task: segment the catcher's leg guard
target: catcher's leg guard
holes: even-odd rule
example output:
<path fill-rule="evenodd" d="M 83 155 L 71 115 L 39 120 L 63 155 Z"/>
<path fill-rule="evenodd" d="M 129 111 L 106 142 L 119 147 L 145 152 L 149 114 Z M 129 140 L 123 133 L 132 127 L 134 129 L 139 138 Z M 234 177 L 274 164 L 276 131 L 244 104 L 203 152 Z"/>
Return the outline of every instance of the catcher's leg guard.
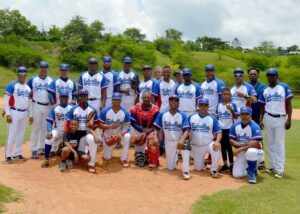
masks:
<path fill-rule="evenodd" d="M 150 147 L 147 148 L 146 153 L 148 161 L 148 163 L 149 167 L 154 168 L 158 167 L 159 163 L 159 161 L 160 151 L 159 146 L 155 149 L 154 149 Z"/>

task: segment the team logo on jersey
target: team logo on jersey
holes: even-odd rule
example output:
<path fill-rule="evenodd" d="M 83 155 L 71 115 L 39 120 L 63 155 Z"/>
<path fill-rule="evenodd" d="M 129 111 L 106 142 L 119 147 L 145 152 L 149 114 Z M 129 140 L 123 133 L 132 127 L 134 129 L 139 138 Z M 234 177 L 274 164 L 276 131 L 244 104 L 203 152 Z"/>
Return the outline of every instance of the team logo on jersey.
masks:
<path fill-rule="evenodd" d="M 41 83 L 37 83 L 34 85 L 34 89 L 37 90 L 42 91 L 43 90 L 47 90 L 48 88 L 48 83 L 43 84 Z"/>
<path fill-rule="evenodd" d="M 209 87 L 207 88 L 202 88 L 203 94 L 206 95 L 213 95 L 215 92 L 213 88 Z"/>
<path fill-rule="evenodd" d="M 279 93 L 278 95 L 278 92 L 273 93 L 275 94 L 266 94 L 266 102 L 268 102 L 273 101 L 271 102 L 282 101 L 283 99 L 283 95 L 282 97 Z"/>
<path fill-rule="evenodd" d="M 111 119 L 106 119 L 106 124 L 120 124 L 118 125 L 122 124 L 121 120 L 119 119 L 115 120 Z"/>
<path fill-rule="evenodd" d="M 220 118 L 223 119 L 231 119 L 231 115 L 232 116 L 230 112 L 226 111 L 221 113 L 220 114 Z"/>
<path fill-rule="evenodd" d="M 173 123 L 172 123 L 168 121 L 164 121 L 164 122 L 163 126 L 165 130 L 172 131 L 177 131 L 181 130 L 182 125 L 176 121 Z"/>
<path fill-rule="evenodd" d="M 81 115 L 75 114 L 74 117 L 75 120 L 78 120 L 79 123 L 86 123 L 87 115 Z"/>
<path fill-rule="evenodd" d="M 142 86 L 144 85 L 140 86 L 140 91 L 143 92 L 150 92 L 151 90 L 151 88 L 146 85 Z"/>
<path fill-rule="evenodd" d="M 93 86 L 99 86 L 100 85 L 100 81 L 99 81 L 96 79 L 91 79 L 85 78 L 83 79 L 84 85 Z"/>
<path fill-rule="evenodd" d="M 163 96 L 169 96 L 170 95 L 172 90 L 167 88 L 163 88 L 165 89 L 162 89 L 162 92 Z"/>
<path fill-rule="evenodd" d="M 22 97 L 26 97 L 27 99 L 30 95 L 30 92 L 27 90 L 22 90 L 18 89 L 16 90 L 17 96 Z"/>
<path fill-rule="evenodd" d="M 57 112 L 56 111 L 55 116 L 58 121 L 66 121 L 67 117 L 67 113 L 63 113 Z"/>
<path fill-rule="evenodd" d="M 191 123 L 191 129 L 194 131 L 199 132 L 203 132 L 208 133 L 210 131 L 210 127 L 205 123 L 201 124 L 193 123 Z"/>
<path fill-rule="evenodd" d="M 240 144 L 244 144 L 248 142 L 250 139 L 250 137 L 245 133 L 242 135 L 238 135 L 237 140 Z"/>
<path fill-rule="evenodd" d="M 193 93 L 189 91 L 183 92 L 184 91 L 179 91 L 178 94 L 179 98 L 193 99 L 194 95 Z"/>
<path fill-rule="evenodd" d="M 131 82 L 131 79 L 133 78 L 129 77 L 127 78 L 120 78 L 123 85 L 124 84 L 129 84 L 130 86 Z"/>

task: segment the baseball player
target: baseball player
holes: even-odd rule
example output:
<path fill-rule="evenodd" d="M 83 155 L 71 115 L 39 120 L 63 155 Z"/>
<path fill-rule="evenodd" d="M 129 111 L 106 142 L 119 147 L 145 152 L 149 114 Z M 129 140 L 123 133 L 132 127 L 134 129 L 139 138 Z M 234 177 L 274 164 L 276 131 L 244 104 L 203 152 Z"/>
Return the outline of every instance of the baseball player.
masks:
<path fill-rule="evenodd" d="M 124 65 L 123 69 L 119 72 L 119 76 L 121 83 L 120 88 L 120 92 L 121 92 L 123 97 L 122 101 L 121 106 L 128 110 L 133 106 L 135 105 L 136 101 L 137 93 L 139 82 L 139 78 L 138 74 L 131 69 L 132 62 L 131 58 L 127 56 L 123 58 L 123 65 Z M 135 83 L 135 87 L 131 87 L 133 86 L 133 82 Z"/>
<path fill-rule="evenodd" d="M 65 126 L 67 119 L 67 114 L 72 107 L 73 106 L 68 104 L 69 98 L 70 93 L 68 89 L 64 90 L 61 90 L 59 94 L 59 102 L 60 104 L 55 107 L 51 108 L 51 109 L 47 118 L 47 130 L 48 132 L 46 136 L 45 145 L 45 161 L 40 167 L 45 168 L 49 166 L 49 159 L 50 153 L 51 151 L 55 151 L 56 149 L 57 144 L 62 140 Z"/>
<path fill-rule="evenodd" d="M 202 170 L 204 166 L 205 154 L 208 153 L 211 155 L 212 163 L 210 169 L 211 175 L 214 179 L 218 177 L 218 164 L 220 157 L 220 152 L 221 146 L 220 142 L 222 135 L 221 127 L 217 119 L 208 113 L 209 103 L 208 99 L 202 98 L 198 100 L 198 104 L 199 112 L 195 113 L 189 117 L 190 131 L 190 135 L 192 147 L 192 152 L 194 160 L 195 170 L 200 171 Z M 216 141 L 213 140 L 216 134 Z"/>
<path fill-rule="evenodd" d="M 17 68 L 17 80 L 10 83 L 7 86 L 4 93 L 4 100 L 5 112 L 6 120 L 8 124 L 8 135 L 7 142 L 5 150 L 5 162 L 9 164 L 13 162 L 12 157 L 16 160 L 26 160 L 22 155 L 22 151 L 23 147 L 26 124 L 27 115 L 29 114 L 29 122 L 32 123 L 32 117 L 30 100 L 31 98 L 31 91 L 30 87 L 26 84 L 25 80 L 27 75 L 27 68 L 22 66 Z M 13 153 L 14 143 L 15 145 L 15 152 Z"/>
<path fill-rule="evenodd" d="M 69 99 L 68 102 L 70 104 L 75 104 L 76 102 L 76 91 L 77 91 L 75 82 L 72 80 L 68 78 L 69 65 L 67 64 L 60 64 L 60 68 L 59 66 L 60 72 L 60 77 L 51 82 L 48 88 L 49 96 L 50 103 L 52 104 L 56 103 L 58 106 L 60 103 L 59 95 L 61 91 L 69 91 L 68 98 Z"/>
<path fill-rule="evenodd" d="M 112 58 L 109 56 L 104 56 L 102 60 L 103 69 L 100 73 L 104 75 L 105 76 L 107 81 L 107 84 L 106 95 L 107 93 L 105 105 L 106 107 L 111 105 L 112 103 L 112 94 L 115 92 L 119 92 L 120 90 L 120 86 L 121 82 L 119 78 L 118 73 L 111 69 L 112 63 Z"/>
<path fill-rule="evenodd" d="M 231 126 L 230 131 L 230 143 L 235 149 L 234 153 L 237 157 L 234 163 L 233 168 L 232 175 L 236 178 L 240 178 L 248 175 L 248 181 L 251 185 L 256 183 L 256 176 L 257 162 L 264 160 L 264 153 L 262 149 L 262 143 L 261 145 L 262 138 L 262 134 L 260 126 L 251 119 L 251 115 L 252 111 L 250 107 L 245 106 L 240 109 L 240 116 L 241 120 L 237 121 L 234 125 Z"/>
<path fill-rule="evenodd" d="M 230 146 L 229 131 L 230 129 L 233 124 L 234 120 L 238 118 L 238 114 L 237 109 L 235 103 L 231 102 L 231 96 L 230 89 L 228 88 L 223 88 L 221 93 L 222 97 L 222 101 L 217 105 L 216 113 L 215 113 L 217 118 L 218 118 L 222 131 L 221 146 L 222 157 L 223 161 L 223 165 L 219 171 L 220 172 L 225 172 L 229 169 L 232 174 L 233 164 L 233 153 L 231 145 Z M 229 159 L 229 165 L 227 162 L 227 154 Z"/>
<path fill-rule="evenodd" d="M 177 157 L 176 152 L 178 144 L 183 145 L 185 141 L 189 136 L 189 125 L 187 117 L 184 113 L 178 110 L 179 106 L 179 97 L 175 95 L 171 95 L 169 98 L 169 110 L 160 113 L 156 119 L 153 125 L 158 129 L 155 133 L 157 136 L 159 129 L 162 129 L 164 134 L 165 146 L 166 152 L 167 168 L 170 170 L 174 170 L 176 167 L 176 161 Z M 183 174 L 183 178 L 187 180 L 190 179 L 189 164 L 189 150 L 182 150 L 183 161 L 182 170 Z"/>
<path fill-rule="evenodd" d="M 202 92 L 200 86 L 196 83 L 192 81 L 192 69 L 188 68 L 183 68 L 182 73 L 184 83 L 178 86 L 175 91 L 175 94 L 179 97 L 180 101 L 179 109 L 187 114 L 188 116 L 196 112 L 197 100 L 202 97 Z"/>
<path fill-rule="evenodd" d="M 173 73 L 175 84 L 176 82 L 175 88 L 176 88 L 181 84 L 183 83 L 182 72 L 181 70 L 177 70 Z"/>
<path fill-rule="evenodd" d="M 201 85 L 201 89 L 203 93 L 203 98 L 205 98 L 209 100 L 209 113 L 215 113 L 218 104 L 221 99 L 221 94 L 222 90 L 225 86 L 225 83 L 221 80 L 220 79 L 215 77 L 215 69 L 214 65 L 209 64 L 205 66 L 205 69 L 207 80 L 202 83 Z"/>
<path fill-rule="evenodd" d="M 47 131 L 47 124 L 46 119 L 51 107 L 49 99 L 49 95 L 48 88 L 53 80 L 47 73 L 48 71 L 48 63 L 42 60 L 39 64 L 39 74 L 30 78 L 27 83 L 32 91 L 32 113 L 33 119 L 30 142 L 31 140 L 31 150 L 33 159 L 38 159 L 38 149 L 41 156 L 44 152 L 45 142 Z"/>
<path fill-rule="evenodd" d="M 162 67 L 161 66 L 157 66 L 155 67 L 154 68 L 154 79 L 158 81 L 162 79 Z"/>
<path fill-rule="evenodd" d="M 151 100 L 153 104 L 156 104 L 159 92 L 159 89 L 157 81 L 151 78 L 151 67 L 147 65 L 145 66 L 143 66 L 142 71 L 144 77 L 144 81 L 139 84 L 139 91 L 138 89 L 139 97 L 139 102 L 142 102 L 142 97 L 143 93 L 147 92 L 151 92 L 152 95 Z"/>
<path fill-rule="evenodd" d="M 79 125 L 78 130 L 82 132 L 82 134 L 86 134 L 80 140 L 80 142 L 78 146 L 78 151 L 80 151 L 86 154 L 89 154 L 90 158 L 90 160 L 88 163 L 88 168 L 89 172 L 96 172 L 95 167 L 97 151 L 97 145 L 96 141 L 97 141 L 93 135 L 93 134 L 88 132 L 91 128 L 92 130 L 96 129 L 99 125 L 99 120 L 97 112 L 97 110 L 92 107 L 88 104 L 88 91 L 84 89 L 82 89 L 78 92 L 79 96 L 79 102 L 77 106 L 72 107 L 68 114 L 67 119 L 67 121 L 65 131 L 69 131 L 70 129 L 70 121 L 76 119 L 74 120 L 78 120 Z M 93 113 L 94 115 L 94 124 L 92 124 L 90 128 L 87 125 L 87 119 L 89 114 L 90 114 Z"/>
<path fill-rule="evenodd" d="M 241 107 L 246 106 L 250 106 L 250 103 L 255 103 L 257 100 L 256 95 L 257 97 L 257 94 L 253 86 L 250 84 L 243 81 L 244 72 L 242 68 L 235 68 L 234 71 L 235 85 L 231 88 L 232 102 L 236 104 L 238 112 L 239 112 Z"/>
<path fill-rule="evenodd" d="M 275 68 L 271 68 L 267 70 L 267 78 L 269 83 L 268 87 L 264 89 L 260 95 L 259 101 L 265 104 L 262 107 L 261 114 L 260 118 L 261 124 L 265 128 L 267 139 L 267 145 L 269 156 L 270 163 L 271 167 L 267 171 L 270 173 L 275 173 L 275 177 L 279 179 L 283 177 L 285 160 L 285 136 L 286 130 L 290 129 L 291 125 L 292 111 L 292 102 L 293 94 L 289 86 L 285 84 L 278 81 L 278 70 Z"/>
<path fill-rule="evenodd" d="M 104 75 L 99 72 L 98 71 L 98 60 L 95 58 L 90 58 L 88 62 L 88 71 L 83 72 L 80 76 L 78 80 L 78 90 L 83 89 L 87 90 L 88 92 L 88 104 L 92 106 L 97 112 L 99 115 L 100 109 L 104 108 L 105 106 L 107 90 L 108 85 L 107 84 L 107 80 Z"/>
<path fill-rule="evenodd" d="M 105 108 L 101 111 L 100 118 L 100 126 L 104 131 L 103 155 L 103 159 L 108 160 L 112 158 L 113 148 L 113 143 L 117 143 L 121 141 L 123 144 L 123 148 L 122 153 L 120 159 L 123 167 L 129 167 L 128 158 L 128 152 L 130 144 L 130 115 L 129 111 L 122 107 L 121 108 L 122 93 L 113 93 L 112 98 L 112 105 Z M 110 137 L 115 139 L 111 139 L 111 145 L 109 141 Z"/>

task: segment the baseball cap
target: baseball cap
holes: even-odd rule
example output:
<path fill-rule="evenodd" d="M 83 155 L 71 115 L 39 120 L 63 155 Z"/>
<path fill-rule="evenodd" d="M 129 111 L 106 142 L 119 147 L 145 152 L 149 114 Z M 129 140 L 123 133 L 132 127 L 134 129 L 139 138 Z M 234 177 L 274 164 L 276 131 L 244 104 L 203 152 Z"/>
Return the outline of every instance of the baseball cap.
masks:
<path fill-rule="evenodd" d="M 98 64 L 98 60 L 95 58 L 89 58 L 88 63 L 91 64 Z"/>
<path fill-rule="evenodd" d="M 267 71 L 266 75 L 268 76 L 269 75 L 273 75 L 278 76 L 278 70 L 275 68 L 269 68 Z"/>
<path fill-rule="evenodd" d="M 145 70 L 151 70 L 152 69 L 151 66 L 147 65 L 143 66 L 142 68 L 143 72 Z"/>
<path fill-rule="evenodd" d="M 112 60 L 111 56 L 104 56 L 102 59 L 103 62 L 112 62 Z"/>
<path fill-rule="evenodd" d="M 84 89 L 82 89 L 77 93 L 80 95 L 88 95 L 88 91 Z"/>
<path fill-rule="evenodd" d="M 112 94 L 112 99 L 122 99 L 122 94 L 117 92 Z"/>
<path fill-rule="evenodd" d="M 198 105 L 203 104 L 209 105 L 209 100 L 204 98 L 200 98 L 198 101 Z"/>
<path fill-rule="evenodd" d="M 123 62 L 126 63 L 131 63 L 132 62 L 132 58 L 131 58 L 127 56 L 123 58 Z"/>
<path fill-rule="evenodd" d="M 245 75 L 242 73 L 234 73 L 234 77 L 243 77 Z"/>
<path fill-rule="evenodd" d="M 39 67 L 48 67 L 48 63 L 45 61 L 40 61 L 39 63 Z"/>
<path fill-rule="evenodd" d="M 214 70 L 215 70 L 215 69 L 214 65 L 210 64 L 209 64 L 205 66 L 205 71 Z"/>
<path fill-rule="evenodd" d="M 69 96 L 69 91 L 67 90 L 63 90 L 59 92 L 59 97 L 64 96 Z"/>
<path fill-rule="evenodd" d="M 180 70 L 176 70 L 175 72 L 174 70 L 173 76 L 177 75 L 178 74 L 182 74 L 182 71 Z"/>
<path fill-rule="evenodd" d="M 243 68 L 235 68 L 233 72 L 234 74 L 239 73 L 244 74 L 244 72 Z"/>
<path fill-rule="evenodd" d="M 191 76 L 192 72 L 192 69 L 190 68 L 184 68 L 182 71 L 182 75 L 190 74 Z"/>
<path fill-rule="evenodd" d="M 27 68 L 23 66 L 19 66 L 17 69 L 17 74 L 21 76 L 26 76 L 27 74 Z"/>
<path fill-rule="evenodd" d="M 171 95 L 169 98 L 169 101 L 173 99 L 177 99 L 175 100 L 179 101 L 179 97 L 178 96 L 174 94 L 175 95 Z"/>
<path fill-rule="evenodd" d="M 67 64 L 62 63 L 62 65 L 61 63 L 59 68 L 61 69 L 59 70 L 69 70 L 69 65 Z"/>
<path fill-rule="evenodd" d="M 240 115 L 242 113 L 246 113 L 251 114 L 252 113 L 252 109 L 249 107 L 245 106 L 241 108 L 240 111 Z"/>

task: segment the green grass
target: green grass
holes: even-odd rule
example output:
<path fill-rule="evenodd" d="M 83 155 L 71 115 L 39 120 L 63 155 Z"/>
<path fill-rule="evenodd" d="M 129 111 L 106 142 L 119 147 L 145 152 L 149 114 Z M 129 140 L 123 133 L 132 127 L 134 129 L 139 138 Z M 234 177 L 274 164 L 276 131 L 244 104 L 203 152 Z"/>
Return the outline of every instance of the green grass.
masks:
<path fill-rule="evenodd" d="M 299 109 L 300 107 L 300 95 L 295 95 L 293 99 L 292 100 L 292 104 L 293 108 Z"/>
<path fill-rule="evenodd" d="M 5 212 L 4 203 L 13 202 L 19 201 L 21 198 L 20 194 L 12 189 L 1 184 L 0 185 L 0 213 Z"/>
<path fill-rule="evenodd" d="M 299 183 L 300 177 L 299 164 L 300 166 L 299 152 L 300 154 L 299 139 L 297 133 L 300 129 L 300 121 L 292 121 L 292 129 L 287 132 L 286 141 L 286 166 L 284 178 L 280 180 L 275 179 L 274 176 L 263 172 L 258 177 L 258 184 L 254 185 L 248 185 L 236 190 L 225 190 L 212 195 L 203 197 L 193 205 L 192 210 L 193 213 L 266 213 L 300 213 L 300 196 L 299 198 L 300 187 Z M 267 156 L 265 160 L 268 160 Z"/>

